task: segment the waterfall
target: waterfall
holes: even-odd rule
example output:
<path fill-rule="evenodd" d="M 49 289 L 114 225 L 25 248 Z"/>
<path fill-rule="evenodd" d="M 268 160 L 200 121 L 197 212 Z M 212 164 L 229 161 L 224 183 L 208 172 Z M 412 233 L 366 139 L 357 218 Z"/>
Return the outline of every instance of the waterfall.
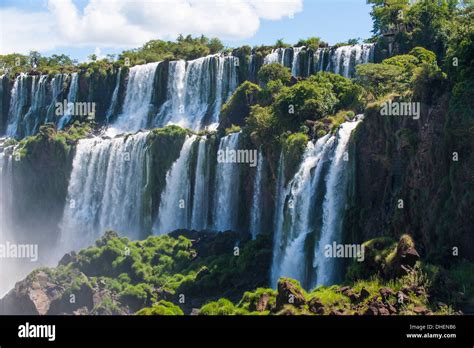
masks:
<path fill-rule="evenodd" d="M 229 163 L 225 161 L 218 162 L 216 168 L 216 181 L 214 197 L 213 223 L 213 228 L 218 231 L 236 230 L 238 226 L 238 213 L 240 174 L 239 163 Z M 227 151 L 237 150 L 239 145 L 240 133 L 233 133 L 221 139 L 219 145 L 219 152 L 223 153 Z"/>
<path fill-rule="evenodd" d="M 374 57 L 374 44 L 361 44 L 363 45 L 342 46 L 330 51 L 330 59 L 326 71 L 334 72 L 348 78 L 353 77 L 355 72 L 355 66 L 359 64 L 365 64 L 373 61 Z"/>
<path fill-rule="evenodd" d="M 293 52 L 294 48 L 276 48 L 278 49 L 273 49 L 271 53 L 267 55 L 264 59 L 264 64 L 278 63 L 286 67 L 291 68 L 292 66 L 293 56 Z"/>
<path fill-rule="evenodd" d="M 15 224 L 12 220 L 13 212 L 13 201 L 14 197 L 13 186 L 15 178 L 14 167 L 14 157 L 15 146 L 7 146 L 8 138 L 0 138 L 0 244 L 4 246 L 7 243 L 15 244 L 28 243 L 27 240 L 20 240 L 15 233 Z M 9 258 L 7 257 L 0 260 L 0 298 L 13 287 L 15 283 L 23 278 L 38 265 L 26 258 Z"/>
<path fill-rule="evenodd" d="M 71 80 L 69 90 L 67 97 L 67 103 L 75 103 L 76 101 L 78 89 L 78 73 L 72 73 L 71 76 Z M 64 114 L 61 118 L 58 123 L 58 129 L 62 129 L 70 122 L 72 115 L 69 111 L 70 110 L 64 110 Z"/>
<path fill-rule="evenodd" d="M 0 222 L 0 243 L 2 244 L 8 241 L 13 242 L 10 235 L 10 214 L 9 209 L 11 198 L 12 179 L 11 166 L 11 162 L 9 157 L 5 152 L 4 146 L 6 139 L 4 138 L 0 138 Z M 9 259 L 1 260 L 2 266 L 0 269 L 0 279 L 3 279 L 0 283 L 0 297 L 2 297 L 7 290 L 13 285 L 11 280 L 14 276 L 11 271 L 12 267 L 11 263 Z"/>
<path fill-rule="evenodd" d="M 348 161 L 344 159 L 344 154 L 346 153 L 351 134 L 360 121 L 347 122 L 342 125 L 337 135 L 337 146 L 331 164 L 326 181 L 326 193 L 323 204 L 323 221 L 320 238 L 315 249 L 314 260 L 314 266 L 317 276 L 315 285 L 330 285 L 334 278 L 334 269 L 335 261 L 324 256 L 324 250 L 325 246 L 335 241 L 339 244 L 341 237 L 343 217 L 346 199 L 347 173 L 346 169 Z"/>
<path fill-rule="evenodd" d="M 305 51 L 302 50 L 306 48 L 304 47 L 296 47 L 294 48 L 293 49 L 293 57 L 292 66 L 291 70 L 292 76 L 302 76 L 302 73 L 300 67 L 301 61 L 300 63 L 301 57 L 301 53 Z"/>
<path fill-rule="evenodd" d="M 291 72 L 292 76 L 299 77 L 309 76 L 313 72 L 324 71 L 336 73 L 348 78 L 353 77 L 355 72 L 355 66 L 359 64 L 365 64 L 374 61 L 374 44 L 358 44 L 350 46 L 342 46 L 335 48 L 319 48 L 314 52 L 305 49 L 305 47 L 279 48 L 275 49 L 264 58 L 264 64 L 278 63 L 286 67 L 291 68 Z M 307 58 L 302 65 L 301 60 L 305 54 Z M 325 67 L 325 57 L 328 57 L 328 62 Z"/>
<path fill-rule="evenodd" d="M 161 234 L 168 233 L 181 228 L 188 228 L 190 223 L 191 189 L 189 166 L 190 157 L 192 146 L 196 139 L 195 135 L 188 136 L 183 145 L 179 157 L 174 163 L 166 176 L 166 185 L 161 197 L 159 209 L 158 218 L 155 224 L 155 234 Z"/>
<path fill-rule="evenodd" d="M 281 214 L 278 229 L 280 233 L 279 239 L 276 247 L 281 249 L 278 251 L 279 257 L 275 259 L 273 272 L 275 275 L 273 278 L 275 284 L 279 276 L 287 276 L 299 280 L 303 283 L 307 283 L 305 272 L 305 253 L 304 248 L 307 236 L 313 231 L 313 227 L 311 223 L 311 216 L 316 208 L 315 193 L 320 183 L 322 170 L 333 148 L 334 138 L 327 135 L 317 140 L 316 144 L 308 143 L 303 159 L 298 171 L 286 187 L 279 189 L 282 196 L 279 203 L 277 214 Z"/>
<path fill-rule="evenodd" d="M 67 75 L 65 74 L 56 74 L 50 82 L 51 96 L 50 102 L 47 109 L 45 122 L 50 122 L 57 123 L 56 106 L 56 102 L 64 102 L 61 98 L 64 92 L 65 88 L 64 84 L 64 80 Z M 45 123 L 41 121 L 35 125 L 34 131 L 29 134 L 35 133 L 39 127 L 40 123 Z"/>
<path fill-rule="evenodd" d="M 151 104 L 155 74 L 159 63 L 150 63 L 143 65 L 138 65 L 131 68 L 129 73 L 124 103 L 122 112 L 109 130 L 109 134 L 114 135 L 121 132 L 135 132 L 141 129 L 148 127 L 150 118 Z"/>
<path fill-rule="evenodd" d="M 80 140 L 77 147 L 68 189 L 68 196 L 61 225 L 61 252 L 71 249 L 78 249 L 92 244 L 107 229 L 114 229 L 122 235 L 132 238 L 138 238 L 142 224 L 143 191 L 145 187 L 146 139 L 148 133 L 143 132 L 113 139 L 94 138 Z"/>
<path fill-rule="evenodd" d="M 303 157 L 302 162 L 297 172 L 287 185 L 284 185 L 283 156 L 280 162 L 277 189 L 277 196 L 275 216 L 275 235 L 272 271 L 272 284 L 275 285 L 279 277 L 289 277 L 299 280 L 304 286 L 308 288 L 316 284 L 330 284 L 334 273 L 334 260 L 327 259 L 321 252 L 326 244 L 330 244 L 334 240 L 339 241 L 344 211 L 346 189 L 345 166 L 347 162 L 343 160 L 352 131 L 360 121 L 343 123 L 335 136 L 327 135 L 317 140 L 315 144 L 309 143 Z M 320 238 L 318 243 L 311 243 L 316 238 Z"/>
<path fill-rule="evenodd" d="M 122 69 L 119 68 L 118 71 L 116 78 L 116 81 L 110 104 L 108 109 L 106 113 L 106 117 L 107 123 L 110 123 L 111 119 L 116 111 L 118 104 L 118 97 L 120 86 Z"/>
<path fill-rule="evenodd" d="M 25 74 L 21 74 L 16 77 L 12 90 L 6 135 L 19 138 L 35 134 L 43 123 L 48 122 L 56 123 L 57 119 L 56 112 L 56 102 L 62 102 L 61 98 L 64 94 L 65 89 L 64 82 L 66 74 L 57 74 L 50 80 L 48 75 L 35 75 L 29 76 Z M 77 89 L 77 84 L 75 87 L 71 86 L 70 89 Z"/>
<path fill-rule="evenodd" d="M 254 240 L 261 231 L 262 225 L 262 202 L 261 191 L 263 183 L 264 161 L 262 148 L 260 148 L 258 154 L 258 160 L 255 178 L 253 188 L 253 193 L 252 206 L 250 220 L 250 231 Z"/>
<path fill-rule="evenodd" d="M 9 134 L 17 136 L 21 134 L 25 136 L 33 134 L 38 130 L 41 123 L 43 123 L 44 114 L 48 112 L 46 111 L 47 103 L 46 99 L 47 93 L 47 85 L 48 75 L 43 75 L 41 76 L 32 76 L 31 97 L 30 106 L 27 112 L 24 116 L 23 120 L 18 120 L 17 131 L 13 134 Z M 21 119 L 21 111 L 19 115 Z"/>
<path fill-rule="evenodd" d="M 212 55 L 191 61 L 176 61 L 170 62 L 168 81 L 167 101 L 161 106 L 153 125 L 160 127 L 169 124 L 175 124 L 198 131 L 206 127 L 216 128 L 221 107 L 231 95 L 238 85 L 237 67 L 239 58 L 231 56 Z"/>
<path fill-rule="evenodd" d="M 207 221 L 209 206 L 209 192 L 210 164 L 207 146 L 207 138 L 203 137 L 199 141 L 196 165 L 194 190 L 193 197 L 191 228 L 195 230 L 203 230 L 207 229 Z"/>
<path fill-rule="evenodd" d="M 21 74 L 16 77 L 11 93 L 10 107 L 9 111 L 7 128 L 6 135 L 12 137 L 16 136 L 19 132 L 20 123 L 23 115 L 22 114 L 24 107 L 28 104 L 27 75 L 25 74 Z"/>

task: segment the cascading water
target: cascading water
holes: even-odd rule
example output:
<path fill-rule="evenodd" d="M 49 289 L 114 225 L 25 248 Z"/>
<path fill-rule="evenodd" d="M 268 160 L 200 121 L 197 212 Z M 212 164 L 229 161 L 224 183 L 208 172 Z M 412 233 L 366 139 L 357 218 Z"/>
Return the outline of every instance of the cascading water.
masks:
<path fill-rule="evenodd" d="M 258 154 L 258 160 L 255 178 L 253 188 L 253 193 L 252 206 L 250 218 L 250 231 L 254 240 L 261 231 L 262 225 L 262 200 L 261 193 L 263 184 L 264 172 L 264 161 L 263 152 L 260 147 Z"/>
<path fill-rule="evenodd" d="M 342 226 L 346 191 L 346 179 L 344 175 L 345 162 L 343 156 L 346 151 L 352 130 L 356 127 L 359 121 L 343 123 L 336 136 L 327 135 L 317 140 L 316 144 L 309 143 L 298 171 L 288 184 L 284 186 L 283 171 L 283 160 L 280 161 L 275 220 L 274 248 L 272 270 L 272 284 L 275 285 L 279 277 L 289 277 L 299 280 L 305 287 L 309 288 L 316 284 L 330 284 L 334 273 L 333 260 L 326 259 L 321 251 L 325 245 L 339 238 Z M 310 244 L 315 238 L 320 238 L 316 246 Z"/>
<path fill-rule="evenodd" d="M 169 124 L 175 124 L 198 131 L 206 127 L 215 128 L 221 107 L 237 87 L 238 83 L 237 69 L 238 58 L 231 56 L 212 55 L 191 61 L 178 61 L 170 62 L 168 80 L 168 92 L 167 101 L 162 105 L 154 122 L 154 126 L 160 127 Z"/>
<path fill-rule="evenodd" d="M 209 196 L 210 174 L 210 163 L 208 153 L 207 138 L 203 137 L 199 141 L 197 156 L 193 200 L 191 228 L 195 230 L 203 230 L 207 229 L 208 225 L 207 221 L 209 208 Z"/>
<path fill-rule="evenodd" d="M 118 96 L 120 87 L 121 75 L 122 69 L 118 69 L 118 72 L 116 78 L 116 82 L 109 107 L 107 111 L 106 116 L 107 123 L 110 123 L 111 119 L 116 111 L 118 104 Z"/>
<path fill-rule="evenodd" d="M 292 76 L 300 77 L 321 71 L 333 72 L 348 78 L 353 77 L 355 72 L 355 66 L 359 64 L 365 64 L 374 61 L 374 44 L 351 45 L 349 46 L 343 46 L 336 48 L 318 48 L 316 51 L 308 50 L 303 47 L 281 48 L 275 49 L 268 55 L 264 58 L 264 64 L 278 63 L 291 69 Z M 300 61 L 306 53 L 306 58 L 303 65 Z M 328 63 L 325 65 L 325 60 Z"/>
<path fill-rule="evenodd" d="M 43 123 L 44 113 L 46 113 L 47 103 L 46 99 L 47 95 L 47 85 L 48 75 L 43 75 L 41 76 L 32 76 L 31 99 L 30 106 L 28 111 L 25 115 L 23 120 L 19 120 L 18 127 L 16 133 L 10 135 L 16 135 L 21 134 L 28 135 L 33 134 L 38 129 L 40 124 Z M 18 128 L 22 126 L 22 130 Z"/>
<path fill-rule="evenodd" d="M 78 89 L 78 73 L 72 73 L 71 76 L 71 80 L 69 90 L 67 97 L 67 103 L 75 103 L 76 101 Z M 68 109 L 64 111 L 64 114 L 60 119 L 58 123 L 58 129 L 62 129 L 70 122 L 72 115 L 68 106 Z"/>
<path fill-rule="evenodd" d="M 150 113 L 155 74 L 159 63 L 150 63 L 143 65 L 138 65 L 131 68 L 129 73 L 124 103 L 122 112 L 109 130 L 109 134 L 114 135 L 121 132 L 135 132 L 141 129 L 149 127 L 151 117 Z"/>
<path fill-rule="evenodd" d="M 154 234 L 164 234 L 180 228 L 189 228 L 191 217 L 190 202 L 191 204 L 191 191 L 189 167 L 190 156 L 193 144 L 197 137 L 193 135 L 188 137 L 184 143 L 179 156 L 166 175 L 166 185 L 161 197 L 158 218 L 155 224 Z"/>
<path fill-rule="evenodd" d="M 7 250 L 7 245 L 14 245 L 30 243 L 28 239 L 21 240 L 15 233 L 15 223 L 12 218 L 14 206 L 13 202 L 14 196 L 13 185 L 15 178 L 14 167 L 15 149 L 15 145 L 8 145 L 9 138 L 0 138 L 0 245 Z M 2 257 L 0 259 L 0 299 L 9 290 L 13 287 L 15 283 L 23 278 L 31 271 L 39 265 L 30 259 L 23 257 Z M 42 256 L 39 250 L 37 257 Z"/>
<path fill-rule="evenodd" d="M 4 138 L 0 138 L 0 201 L 0 244 L 3 244 L 7 242 L 13 242 L 12 236 L 10 234 L 10 215 L 9 208 L 11 200 L 12 176 L 11 170 L 12 168 L 10 158 L 5 152 L 4 146 L 6 139 Z M 0 279 L 3 279 L 0 283 L 0 298 L 12 285 L 11 280 L 14 275 L 12 271 L 12 262 L 7 259 L 1 259 L 2 266 L 0 269 Z"/>
<path fill-rule="evenodd" d="M 278 48 L 273 50 L 272 51 L 272 52 L 264 58 L 264 64 L 278 63 L 286 67 L 291 68 L 292 66 L 293 57 L 292 52 L 293 54 L 293 48 Z"/>
<path fill-rule="evenodd" d="M 47 115 L 46 122 L 52 122 L 56 123 L 57 119 L 56 112 L 56 102 L 63 102 L 63 100 L 60 100 L 60 97 L 63 93 L 65 89 L 64 80 L 67 75 L 65 74 L 56 74 L 51 81 L 50 85 L 51 87 L 51 101 L 48 107 L 47 111 Z"/>
<path fill-rule="evenodd" d="M 331 50 L 328 66 L 326 67 L 326 71 L 334 72 L 348 78 L 353 77 L 355 72 L 355 66 L 372 62 L 374 57 L 374 44 L 362 44 L 364 45 L 342 46 L 334 50 Z"/>
<path fill-rule="evenodd" d="M 6 135 L 13 137 L 20 133 L 19 132 L 20 123 L 23 117 L 22 113 L 24 108 L 28 103 L 27 76 L 26 74 L 20 74 L 15 80 L 11 93 L 11 97 L 7 128 Z"/>
<path fill-rule="evenodd" d="M 68 189 L 68 196 L 61 225 L 61 245 L 58 251 L 62 252 L 72 249 L 76 249 L 92 244 L 107 229 L 112 229 L 133 239 L 138 238 L 142 225 L 143 191 L 146 185 L 146 144 L 147 132 L 141 132 L 136 134 L 112 139 L 93 138 L 80 140 L 77 147 Z"/>
<path fill-rule="evenodd" d="M 240 172 L 238 163 L 232 163 L 232 159 L 226 157 L 226 160 L 217 163 L 216 170 L 216 183 L 214 196 L 213 225 L 214 230 L 221 231 L 232 230 L 236 230 L 238 222 L 238 212 Z M 233 133 L 221 139 L 219 145 L 219 153 L 227 153 L 238 150 L 240 137 L 240 133 Z"/>
<path fill-rule="evenodd" d="M 302 76 L 302 72 L 300 68 L 301 62 L 300 63 L 301 58 L 301 54 L 303 50 L 306 47 L 296 47 L 294 48 L 293 49 L 293 55 L 292 66 L 291 70 L 292 76 Z"/>
<path fill-rule="evenodd" d="M 50 80 L 48 75 L 35 75 L 29 76 L 25 74 L 21 74 L 16 77 L 11 94 L 10 105 L 6 135 L 12 137 L 20 138 L 35 134 L 43 123 L 48 122 L 57 123 L 58 119 L 56 115 L 56 102 L 63 102 L 60 98 L 64 95 L 66 74 L 57 74 Z M 77 92 L 77 83 L 76 86 L 71 86 L 69 91 L 76 89 Z"/>
<path fill-rule="evenodd" d="M 315 249 L 314 260 L 313 264 L 317 277 L 314 285 L 326 285 L 331 284 L 335 276 L 334 268 L 335 264 L 333 260 L 324 256 L 324 248 L 333 242 L 340 243 L 341 235 L 344 210 L 346 199 L 347 173 L 346 169 L 348 161 L 344 159 L 352 132 L 357 126 L 360 121 L 343 123 L 339 131 L 337 137 L 337 146 L 331 164 L 326 181 L 326 193 L 323 205 L 323 218 L 320 238 Z"/>

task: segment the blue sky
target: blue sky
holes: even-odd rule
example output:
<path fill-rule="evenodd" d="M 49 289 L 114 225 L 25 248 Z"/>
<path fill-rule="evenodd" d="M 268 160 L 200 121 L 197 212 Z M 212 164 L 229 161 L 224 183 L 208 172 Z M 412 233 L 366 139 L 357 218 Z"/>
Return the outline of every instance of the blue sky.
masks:
<path fill-rule="evenodd" d="M 233 5 L 216 5 L 216 1 L 222 4 L 224 0 L 151 0 L 134 2 L 127 0 L 1 0 L 0 13 L 0 54 L 16 52 L 26 53 L 30 50 L 36 50 L 45 55 L 65 53 L 80 61 L 86 60 L 88 55 L 92 53 L 103 55 L 110 53 L 120 53 L 123 49 L 138 47 L 151 38 L 172 39 L 179 33 L 197 35 L 203 33 L 208 36 L 218 36 L 228 46 L 272 44 L 281 37 L 286 42 L 294 44 L 301 38 L 317 36 L 332 44 L 354 38 L 367 38 L 371 36 L 372 23 L 370 15 L 370 7 L 365 0 L 232 0 Z"/>

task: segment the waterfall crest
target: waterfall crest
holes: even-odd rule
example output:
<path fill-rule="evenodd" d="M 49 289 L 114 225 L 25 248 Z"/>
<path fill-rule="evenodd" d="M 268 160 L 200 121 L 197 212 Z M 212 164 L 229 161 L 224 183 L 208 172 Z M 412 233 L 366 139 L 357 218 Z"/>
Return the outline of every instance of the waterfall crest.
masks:
<path fill-rule="evenodd" d="M 199 130 L 205 128 L 216 128 L 221 107 L 237 87 L 238 83 L 237 68 L 238 58 L 231 56 L 212 55 L 191 61 L 176 61 L 170 62 L 168 78 L 168 92 L 167 99 L 160 109 L 154 121 L 154 126 L 160 127 L 169 124 L 176 124 L 188 129 Z"/>
<path fill-rule="evenodd" d="M 143 65 L 138 65 L 131 68 L 129 73 L 124 103 L 122 112 L 109 130 L 109 134 L 113 135 L 122 132 L 135 132 L 148 126 L 151 108 L 151 103 L 155 74 L 159 63 L 151 63 Z"/>
<path fill-rule="evenodd" d="M 359 64 L 366 64 L 374 61 L 375 44 L 358 44 L 350 46 L 342 46 L 335 48 L 328 47 L 326 48 L 319 48 L 314 51 L 305 47 L 276 48 L 270 54 L 265 57 L 264 64 L 277 63 L 291 69 L 292 76 L 299 77 L 305 77 L 320 71 L 336 73 L 348 78 L 354 77 L 355 71 L 355 67 Z"/>

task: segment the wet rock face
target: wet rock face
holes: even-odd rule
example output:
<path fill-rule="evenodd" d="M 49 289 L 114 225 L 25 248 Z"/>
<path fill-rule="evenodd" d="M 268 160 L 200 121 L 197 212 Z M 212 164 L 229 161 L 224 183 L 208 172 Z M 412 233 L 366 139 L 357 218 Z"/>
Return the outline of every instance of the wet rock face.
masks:
<path fill-rule="evenodd" d="M 424 106 L 419 121 L 406 117 L 391 117 L 381 116 L 378 107 L 368 109 L 364 120 L 354 137 L 352 149 L 355 160 L 352 174 L 354 190 L 346 223 L 346 238 L 350 240 L 368 240 L 384 234 L 397 237 L 402 233 L 410 233 L 418 243 L 418 251 L 424 255 L 450 253 L 452 245 L 466 245 L 461 256 L 471 259 L 474 252 L 471 234 L 467 228 L 472 225 L 472 214 L 464 214 L 467 204 L 462 192 L 457 192 L 457 182 L 466 182 L 465 176 L 472 165 L 467 158 L 464 162 L 452 162 L 454 144 L 445 144 L 446 133 L 444 129 L 449 113 L 448 107 L 450 102 L 448 95 L 442 95 L 427 101 L 419 100 Z M 399 199 L 403 199 L 403 208 L 399 208 Z M 454 168 L 458 179 L 452 178 Z M 450 220 L 449 216 L 458 216 Z"/>

